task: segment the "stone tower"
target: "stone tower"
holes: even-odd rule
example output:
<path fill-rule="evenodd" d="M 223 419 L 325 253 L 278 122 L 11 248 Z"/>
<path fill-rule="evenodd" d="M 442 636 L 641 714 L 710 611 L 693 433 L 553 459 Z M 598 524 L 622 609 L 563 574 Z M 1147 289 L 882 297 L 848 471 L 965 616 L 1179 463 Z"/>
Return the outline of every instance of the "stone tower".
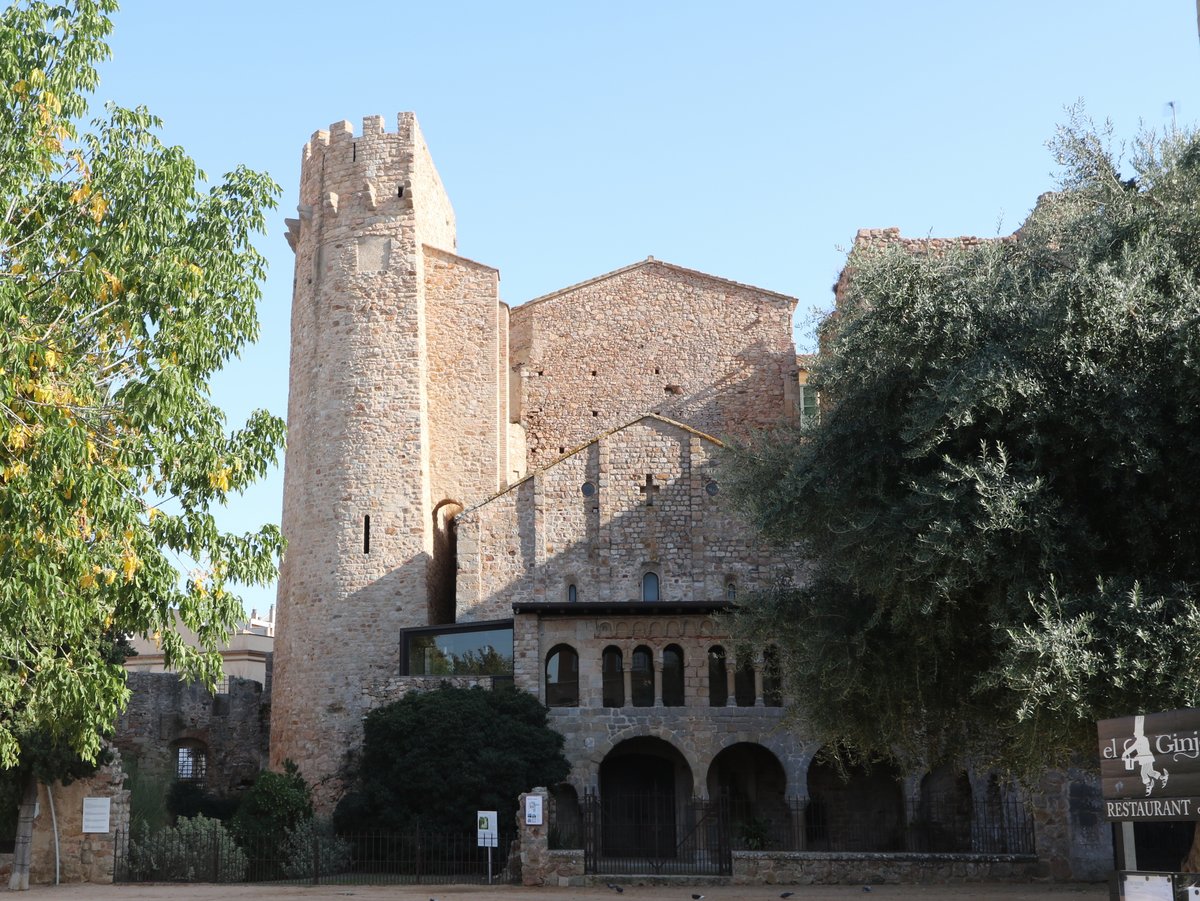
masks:
<path fill-rule="evenodd" d="M 464 504 L 500 489 L 507 465 L 507 308 L 499 302 L 497 270 L 457 257 L 454 214 L 412 113 L 401 113 L 396 134 L 385 132 L 383 117 L 365 118 L 361 137 L 344 121 L 314 135 L 303 150 L 299 218 L 288 222 L 288 239 L 296 255 L 291 331 L 289 430 L 282 523 L 288 546 L 279 582 L 271 734 L 271 766 L 295 760 L 325 806 L 338 793 L 335 777 L 347 748 L 357 746 L 366 695 L 398 672 L 399 629 L 453 620 L 453 545 L 447 523 Z"/>

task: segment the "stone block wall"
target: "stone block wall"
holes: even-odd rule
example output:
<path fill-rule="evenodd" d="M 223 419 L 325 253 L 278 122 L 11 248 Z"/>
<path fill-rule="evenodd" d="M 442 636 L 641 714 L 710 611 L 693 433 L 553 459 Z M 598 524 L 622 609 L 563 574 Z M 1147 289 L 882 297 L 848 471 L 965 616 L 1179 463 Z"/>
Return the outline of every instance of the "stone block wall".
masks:
<path fill-rule="evenodd" d="M 511 358 L 519 370 L 521 393 L 519 421 L 524 425 L 531 470 L 539 468 L 572 448 L 645 412 L 656 412 L 716 436 L 737 435 L 793 417 L 797 368 L 791 325 L 796 299 L 652 260 L 648 260 L 513 308 Z"/>
<path fill-rule="evenodd" d="M 713 459 L 720 445 L 706 436 L 663 418 L 648 416 L 607 433 L 458 518 L 459 560 L 457 594 L 459 622 L 499 619 L 509 615 L 513 603 L 568 601 L 571 584 L 578 602 L 642 603 L 642 579 L 648 571 L 658 575 L 661 602 L 725 602 L 731 593 L 750 593 L 783 576 L 797 576 L 801 562 L 795 549 L 768 549 L 747 526 L 723 508 Z"/>
<path fill-rule="evenodd" d="M 289 239 L 296 252 L 288 419 L 290 448 L 285 463 L 283 531 L 290 544 L 280 574 L 275 676 L 280 687 L 274 708 L 272 765 L 293 758 L 316 789 L 318 805 L 330 807 L 338 787 L 325 781 L 336 773 L 359 725 L 362 685 L 395 673 L 397 630 L 429 622 L 429 571 L 433 548 L 430 460 L 425 245 L 454 252 L 454 217 L 413 115 L 400 115 L 396 133 L 386 133 L 382 117 L 365 118 L 360 137 L 346 121 L 316 134 L 306 146 L 302 162 L 299 219 L 289 222 Z"/>
<path fill-rule="evenodd" d="M 498 271 L 433 248 L 424 247 L 426 290 L 426 339 L 428 343 L 428 395 L 432 502 L 478 500 L 498 491 L 504 472 L 504 448 L 507 443 L 507 378 L 501 387 L 500 371 L 507 371 L 507 360 L 501 361 L 499 322 Z"/>
<path fill-rule="evenodd" d="M 125 774 L 118 759 L 100 768 L 94 775 L 64 785 L 39 786 L 39 813 L 35 819 L 31 852 L 30 883 L 55 884 L 55 824 L 57 822 L 59 879 L 62 883 L 112 883 L 117 833 L 127 834 L 129 826 L 129 792 L 124 788 Z M 110 798 L 110 830 L 105 833 L 83 833 L 83 800 L 94 797 Z M 53 815 L 51 811 L 51 792 L 53 796 Z"/>

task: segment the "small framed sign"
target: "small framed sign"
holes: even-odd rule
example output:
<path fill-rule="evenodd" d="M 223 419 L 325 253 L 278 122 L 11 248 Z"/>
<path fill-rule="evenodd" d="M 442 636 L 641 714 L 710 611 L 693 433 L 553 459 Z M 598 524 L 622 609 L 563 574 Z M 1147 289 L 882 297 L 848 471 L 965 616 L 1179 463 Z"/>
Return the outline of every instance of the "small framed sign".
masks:
<path fill-rule="evenodd" d="M 477 847 L 498 847 L 498 815 L 496 811 L 477 811 Z"/>
<path fill-rule="evenodd" d="M 82 833 L 110 833 L 111 797 L 85 797 L 83 801 L 82 826 Z"/>
<path fill-rule="evenodd" d="M 539 795 L 530 795 L 526 797 L 525 812 L 525 821 L 526 825 L 542 825 L 543 821 L 543 798 Z"/>

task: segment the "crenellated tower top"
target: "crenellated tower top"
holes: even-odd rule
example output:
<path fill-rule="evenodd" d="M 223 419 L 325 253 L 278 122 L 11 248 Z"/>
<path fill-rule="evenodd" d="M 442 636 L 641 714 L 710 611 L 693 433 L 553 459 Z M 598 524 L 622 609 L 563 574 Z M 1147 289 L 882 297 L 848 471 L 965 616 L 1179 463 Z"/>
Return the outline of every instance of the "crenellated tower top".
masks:
<path fill-rule="evenodd" d="M 352 123 L 345 119 L 313 134 L 302 150 L 299 219 L 287 219 L 289 243 L 295 250 L 301 231 L 316 213 L 322 220 L 322 232 L 338 224 L 351 229 L 361 229 L 382 221 L 413 215 L 419 243 L 452 252 L 456 251 L 456 231 L 454 214 L 413 112 L 399 113 L 396 132 L 386 132 L 384 116 L 364 116 L 361 134 L 355 135 Z"/>

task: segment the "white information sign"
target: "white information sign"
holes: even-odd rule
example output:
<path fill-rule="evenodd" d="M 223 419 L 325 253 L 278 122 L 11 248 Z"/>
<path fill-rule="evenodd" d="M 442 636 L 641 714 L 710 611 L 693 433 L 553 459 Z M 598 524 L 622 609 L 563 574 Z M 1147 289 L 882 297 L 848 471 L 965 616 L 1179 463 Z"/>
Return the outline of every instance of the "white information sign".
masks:
<path fill-rule="evenodd" d="M 82 833 L 108 833 L 110 829 L 111 798 L 105 797 L 85 797 L 83 800 Z"/>
<path fill-rule="evenodd" d="M 1174 894 L 1171 877 L 1163 875 L 1148 875 L 1133 873 L 1122 874 L 1122 894 L 1123 901 L 1173 901 Z"/>
<path fill-rule="evenodd" d="M 525 821 L 526 825 L 542 825 L 543 821 L 543 798 L 539 795 L 530 795 L 526 797 L 525 814 Z"/>
<path fill-rule="evenodd" d="M 477 811 L 477 847 L 498 847 L 498 816 L 496 811 Z"/>
<path fill-rule="evenodd" d="M 1186 895 L 1187 899 L 1200 899 L 1200 887 L 1196 886 L 1187 887 L 1187 893 Z"/>

